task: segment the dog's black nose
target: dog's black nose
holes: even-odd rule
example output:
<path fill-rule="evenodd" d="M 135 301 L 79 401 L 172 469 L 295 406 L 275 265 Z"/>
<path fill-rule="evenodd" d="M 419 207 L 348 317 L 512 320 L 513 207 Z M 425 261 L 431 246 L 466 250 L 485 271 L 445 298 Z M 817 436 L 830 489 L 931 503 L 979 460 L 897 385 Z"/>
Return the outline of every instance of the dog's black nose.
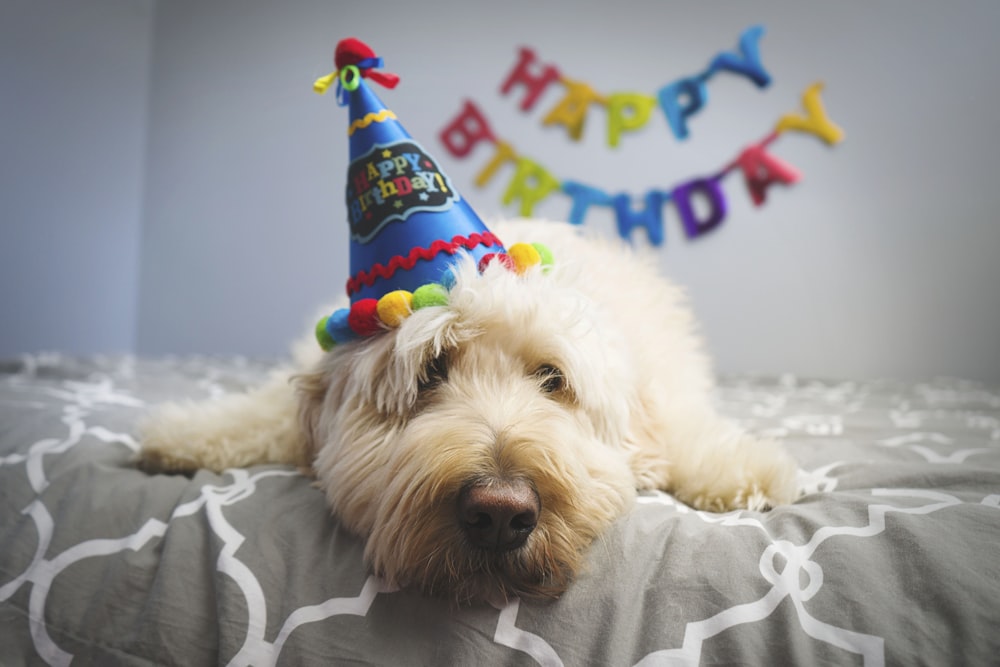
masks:
<path fill-rule="evenodd" d="M 495 551 L 505 551 L 515 549 L 523 545 L 536 526 L 540 510 L 540 501 L 537 493 L 525 480 L 510 480 L 483 482 L 468 485 L 461 490 L 458 500 L 459 525 L 474 546 Z"/>

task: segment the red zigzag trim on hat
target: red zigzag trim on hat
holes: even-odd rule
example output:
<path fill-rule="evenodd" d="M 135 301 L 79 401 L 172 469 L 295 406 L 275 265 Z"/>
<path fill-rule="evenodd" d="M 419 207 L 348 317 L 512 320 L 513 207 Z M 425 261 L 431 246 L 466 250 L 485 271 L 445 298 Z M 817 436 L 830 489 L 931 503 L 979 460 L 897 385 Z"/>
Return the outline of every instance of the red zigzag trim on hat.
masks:
<path fill-rule="evenodd" d="M 390 277 L 399 269 L 409 270 L 413 268 L 418 260 L 430 260 L 443 252 L 453 255 L 459 250 L 463 248 L 470 250 L 480 245 L 490 247 L 494 245 L 502 246 L 502 242 L 489 231 L 482 234 L 474 233 L 467 237 L 459 235 L 454 236 L 451 241 L 437 240 L 428 248 L 414 247 L 407 256 L 397 255 L 392 257 L 387 264 L 376 263 L 372 266 L 370 271 L 360 271 L 347 282 L 347 295 L 352 295 L 358 292 L 364 286 L 371 287 L 378 278 L 386 279 Z"/>

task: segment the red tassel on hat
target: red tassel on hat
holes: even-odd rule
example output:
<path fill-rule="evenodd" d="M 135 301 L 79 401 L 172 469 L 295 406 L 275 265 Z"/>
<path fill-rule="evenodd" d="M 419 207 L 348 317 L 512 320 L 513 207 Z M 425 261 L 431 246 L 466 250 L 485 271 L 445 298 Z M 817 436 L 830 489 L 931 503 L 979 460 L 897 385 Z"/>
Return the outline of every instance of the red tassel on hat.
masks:
<path fill-rule="evenodd" d="M 398 75 L 391 73 L 374 71 L 374 67 L 382 67 L 382 62 L 371 47 L 356 38 L 350 37 L 340 41 L 335 49 L 334 62 L 338 71 L 349 65 L 357 66 L 363 78 L 368 78 L 391 90 L 397 85 L 400 79 Z"/>

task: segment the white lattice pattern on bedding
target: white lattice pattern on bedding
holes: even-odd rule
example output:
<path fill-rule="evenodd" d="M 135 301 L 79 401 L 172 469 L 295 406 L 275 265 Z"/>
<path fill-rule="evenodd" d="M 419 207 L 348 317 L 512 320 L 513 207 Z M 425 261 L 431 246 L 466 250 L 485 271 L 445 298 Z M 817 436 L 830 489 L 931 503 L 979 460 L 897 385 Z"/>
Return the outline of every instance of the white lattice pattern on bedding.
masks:
<path fill-rule="evenodd" d="M 373 576 L 357 580 L 357 596 L 340 596 L 292 607 L 276 625 L 269 606 L 278 602 L 240 555 L 246 538 L 226 515 L 237 504 L 252 502 L 258 489 L 278 479 L 297 476 L 293 470 L 230 470 L 219 483 L 203 485 L 197 498 L 176 506 L 166 522 L 151 517 L 116 537 L 93 535 L 51 554 L 57 511 L 44 503 L 50 467 L 85 440 L 121 450 L 123 461 L 138 447 L 130 432 L 113 430 L 101 423 L 102 412 L 110 408 L 132 410 L 138 416 L 146 401 L 116 384 L 111 373 L 99 373 L 85 380 L 67 380 L 56 386 L 36 385 L 31 379 L 46 359 L 34 359 L 23 372 L 5 377 L 6 401 L 19 401 L 18 410 L 28 413 L 54 401 L 61 403 L 61 420 L 50 425 L 50 434 L 0 458 L 0 483 L 8 484 L 17 476 L 25 479 L 36 497 L 18 510 L 32 522 L 36 535 L 34 555 L 21 571 L 0 581 L 0 603 L 10 600 L 18 591 L 29 590 L 26 627 L 36 654 L 49 665 L 70 665 L 74 656 L 51 635 L 47 622 L 50 593 L 76 562 L 155 547 L 173 523 L 202 519 L 222 546 L 215 567 L 241 590 L 247 609 L 242 645 L 227 661 L 232 665 L 275 665 L 296 631 L 310 624 L 336 624 L 341 616 L 367 617 L 377 597 L 397 595 Z M 917 385 L 911 393 L 891 397 L 876 437 L 861 443 L 852 434 L 852 418 L 864 411 L 872 389 L 865 383 L 804 383 L 788 376 L 764 389 L 736 380 L 722 389 L 723 406 L 750 428 L 787 438 L 800 460 L 805 460 L 814 441 L 843 445 L 844 458 L 804 465 L 799 482 L 808 495 L 838 491 L 841 472 L 865 465 L 865 457 L 905 456 L 906 465 L 952 466 L 968 463 L 998 468 L 1000 394 L 963 382 Z M 969 505 L 1000 509 L 1000 493 L 972 495 L 925 488 L 874 488 L 852 494 L 865 497 L 866 514 L 816 527 L 794 539 L 784 537 L 757 513 L 737 512 L 720 515 L 694 511 L 663 493 L 641 495 L 636 512 L 656 513 L 669 520 L 702 522 L 713 530 L 756 531 L 759 551 L 746 557 L 755 560 L 762 596 L 705 614 L 695 611 L 684 621 L 681 644 L 662 646 L 637 657 L 636 665 L 698 665 L 707 643 L 736 626 L 767 624 L 781 604 L 792 604 L 801 633 L 836 650 L 859 656 L 866 666 L 885 664 L 885 638 L 858 628 L 823 621 L 825 611 L 810 604 L 828 582 L 824 566 L 829 541 L 884 540 L 887 527 L 900 516 L 922 520 Z M 516 600 L 495 606 L 495 630 L 490 641 L 543 665 L 562 665 L 561 648 L 570 640 L 545 638 L 545 630 L 529 626 L 522 613 L 529 604 Z M 200 388 L 210 395 L 225 391 L 208 376 Z M 942 423 L 962 426 L 962 438 L 935 429 Z M 463 613 L 482 615 L 483 609 L 455 612 L 459 624 Z M 803 399 L 809 401 L 809 412 L 796 412 Z M 997 522 L 983 528 L 996 535 Z"/>

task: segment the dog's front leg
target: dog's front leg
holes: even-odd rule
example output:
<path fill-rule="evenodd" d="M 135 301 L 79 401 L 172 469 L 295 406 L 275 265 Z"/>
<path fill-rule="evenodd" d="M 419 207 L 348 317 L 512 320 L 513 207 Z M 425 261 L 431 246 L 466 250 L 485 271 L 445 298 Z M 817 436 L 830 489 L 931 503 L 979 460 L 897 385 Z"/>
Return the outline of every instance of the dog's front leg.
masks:
<path fill-rule="evenodd" d="M 210 401 L 167 404 L 156 409 L 140 427 L 141 448 L 138 463 L 143 469 L 160 472 L 186 472 L 201 468 L 217 471 L 261 463 L 282 463 L 305 467 L 309 465 L 304 438 L 299 428 L 295 392 L 287 374 L 277 374 L 264 384 L 245 393 L 228 395 Z"/>
<path fill-rule="evenodd" d="M 691 421 L 683 430 L 683 440 L 673 442 L 670 449 L 671 473 L 670 490 L 682 501 L 698 509 L 718 512 L 742 509 L 764 511 L 779 505 L 793 502 L 798 495 L 795 480 L 797 466 L 778 442 L 746 433 L 731 422 L 708 411 L 699 419 Z"/>
<path fill-rule="evenodd" d="M 752 436 L 706 407 L 688 406 L 661 417 L 656 429 L 648 428 L 633 459 L 633 469 L 640 488 L 657 488 L 674 494 L 679 500 L 700 510 L 720 512 L 738 509 L 764 510 L 794 501 L 798 495 L 795 484 L 796 464 L 777 441 Z"/>

